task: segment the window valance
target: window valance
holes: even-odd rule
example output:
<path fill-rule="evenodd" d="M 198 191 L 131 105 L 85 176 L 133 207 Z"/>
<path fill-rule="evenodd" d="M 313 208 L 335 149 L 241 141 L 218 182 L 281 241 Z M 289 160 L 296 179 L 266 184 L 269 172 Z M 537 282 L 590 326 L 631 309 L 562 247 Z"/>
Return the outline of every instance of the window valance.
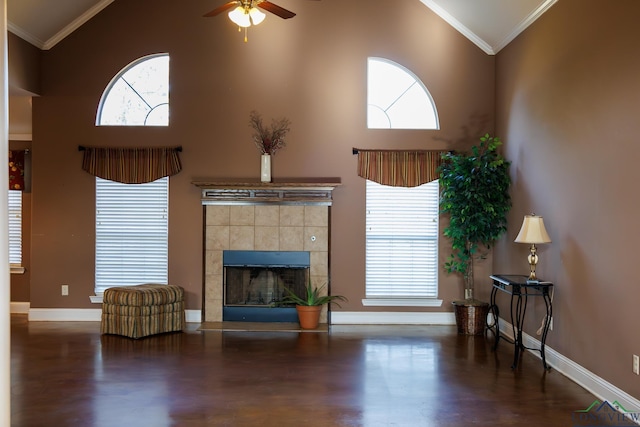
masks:
<path fill-rule="evenodd" d="M 439 179 L 438 168 L 442 162 L 441 156 L 446 151 L 434 150 L 371 150 L 353 149 L 354 154 L 358 154 L 358 175 L 364 178 L 384 185 L 400 187 L 414 187 Z"/>
<path fill-rule="evenodd" d="M 9 190 L 15 190 L 24 191 L 25 185 L 24 171 L 25 167 L 25 150 L 10 150 L 9 153 L 8 165 L 9 177 Z"/>
<path fill-rule="evenodd" d="M 181 165 L 179 154 L 181 147 L 120 148 L 116 147 L 88 147 L 80 146 L 79 149 L 84 152 L 82 168 L 88 173 L 101 178 L 128 184 L 138 184 L 151 182 L 166 176 L 173 176 L 181 171 Z"/>

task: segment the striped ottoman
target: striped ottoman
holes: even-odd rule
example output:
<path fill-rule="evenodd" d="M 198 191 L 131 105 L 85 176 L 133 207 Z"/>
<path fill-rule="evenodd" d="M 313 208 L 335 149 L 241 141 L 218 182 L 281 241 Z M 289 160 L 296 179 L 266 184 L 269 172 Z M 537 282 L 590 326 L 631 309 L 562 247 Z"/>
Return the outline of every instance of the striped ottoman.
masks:
<path fill-rule="evenodd" d="M 151 335 L 169 332 L 182 331 L 185 323 L 184 298 L 184 291 L 182 287 L 173 285 L 148 284 L 123 287 L 114 287 L 106 289 L 103 296 L 101 324 L 101 333 L 121 335 L 136 339 Z"/>

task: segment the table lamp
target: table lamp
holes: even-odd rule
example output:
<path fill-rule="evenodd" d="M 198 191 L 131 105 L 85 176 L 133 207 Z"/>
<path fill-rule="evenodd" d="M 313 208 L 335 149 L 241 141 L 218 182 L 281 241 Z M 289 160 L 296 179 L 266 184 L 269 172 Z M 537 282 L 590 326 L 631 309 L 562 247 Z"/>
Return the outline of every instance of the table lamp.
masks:
<path fill-rule="evenodd" d="M 520 243 L 531 244 L 530 253 L 528 256 L 528 260 L 530 267 L 529 281 L 537 281 L 535 270 L 538 260 L 538 256 L 536 252 L 536 244 L 548 243 L 552 242 L 544 226 L 543 218 L 534 214 L 529 215 L 525 215 L 521 228 L 514 242 Z"/>

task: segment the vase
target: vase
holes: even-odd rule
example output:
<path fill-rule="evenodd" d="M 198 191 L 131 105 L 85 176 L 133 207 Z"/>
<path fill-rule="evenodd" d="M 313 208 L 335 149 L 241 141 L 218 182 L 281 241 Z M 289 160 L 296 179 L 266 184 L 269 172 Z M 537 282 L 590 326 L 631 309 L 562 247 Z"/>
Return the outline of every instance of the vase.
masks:
<path fill-rule="evenodd" d="M 261 182 L 271 182 L 271 156 L 268 154 L 263 154 L 261 157 Z"/>

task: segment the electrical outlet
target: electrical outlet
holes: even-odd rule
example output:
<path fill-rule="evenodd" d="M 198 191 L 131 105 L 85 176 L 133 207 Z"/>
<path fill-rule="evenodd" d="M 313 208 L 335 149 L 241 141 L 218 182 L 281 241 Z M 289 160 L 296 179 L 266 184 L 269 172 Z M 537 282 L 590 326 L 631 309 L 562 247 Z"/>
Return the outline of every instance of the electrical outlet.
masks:
<path fill-rule="evenodd" d="M 633 355 L 633 361 L 632 370 L 634 374 L 639 375 L 640 375 L 640 357 L 637 355 Z"/>
<path fill-rule="evenodd" d="M 64 296 L 68 296 L 69 294 L 69 285 L 64 284 L 62 285 L 61 286 L 61 295 Z"/>

